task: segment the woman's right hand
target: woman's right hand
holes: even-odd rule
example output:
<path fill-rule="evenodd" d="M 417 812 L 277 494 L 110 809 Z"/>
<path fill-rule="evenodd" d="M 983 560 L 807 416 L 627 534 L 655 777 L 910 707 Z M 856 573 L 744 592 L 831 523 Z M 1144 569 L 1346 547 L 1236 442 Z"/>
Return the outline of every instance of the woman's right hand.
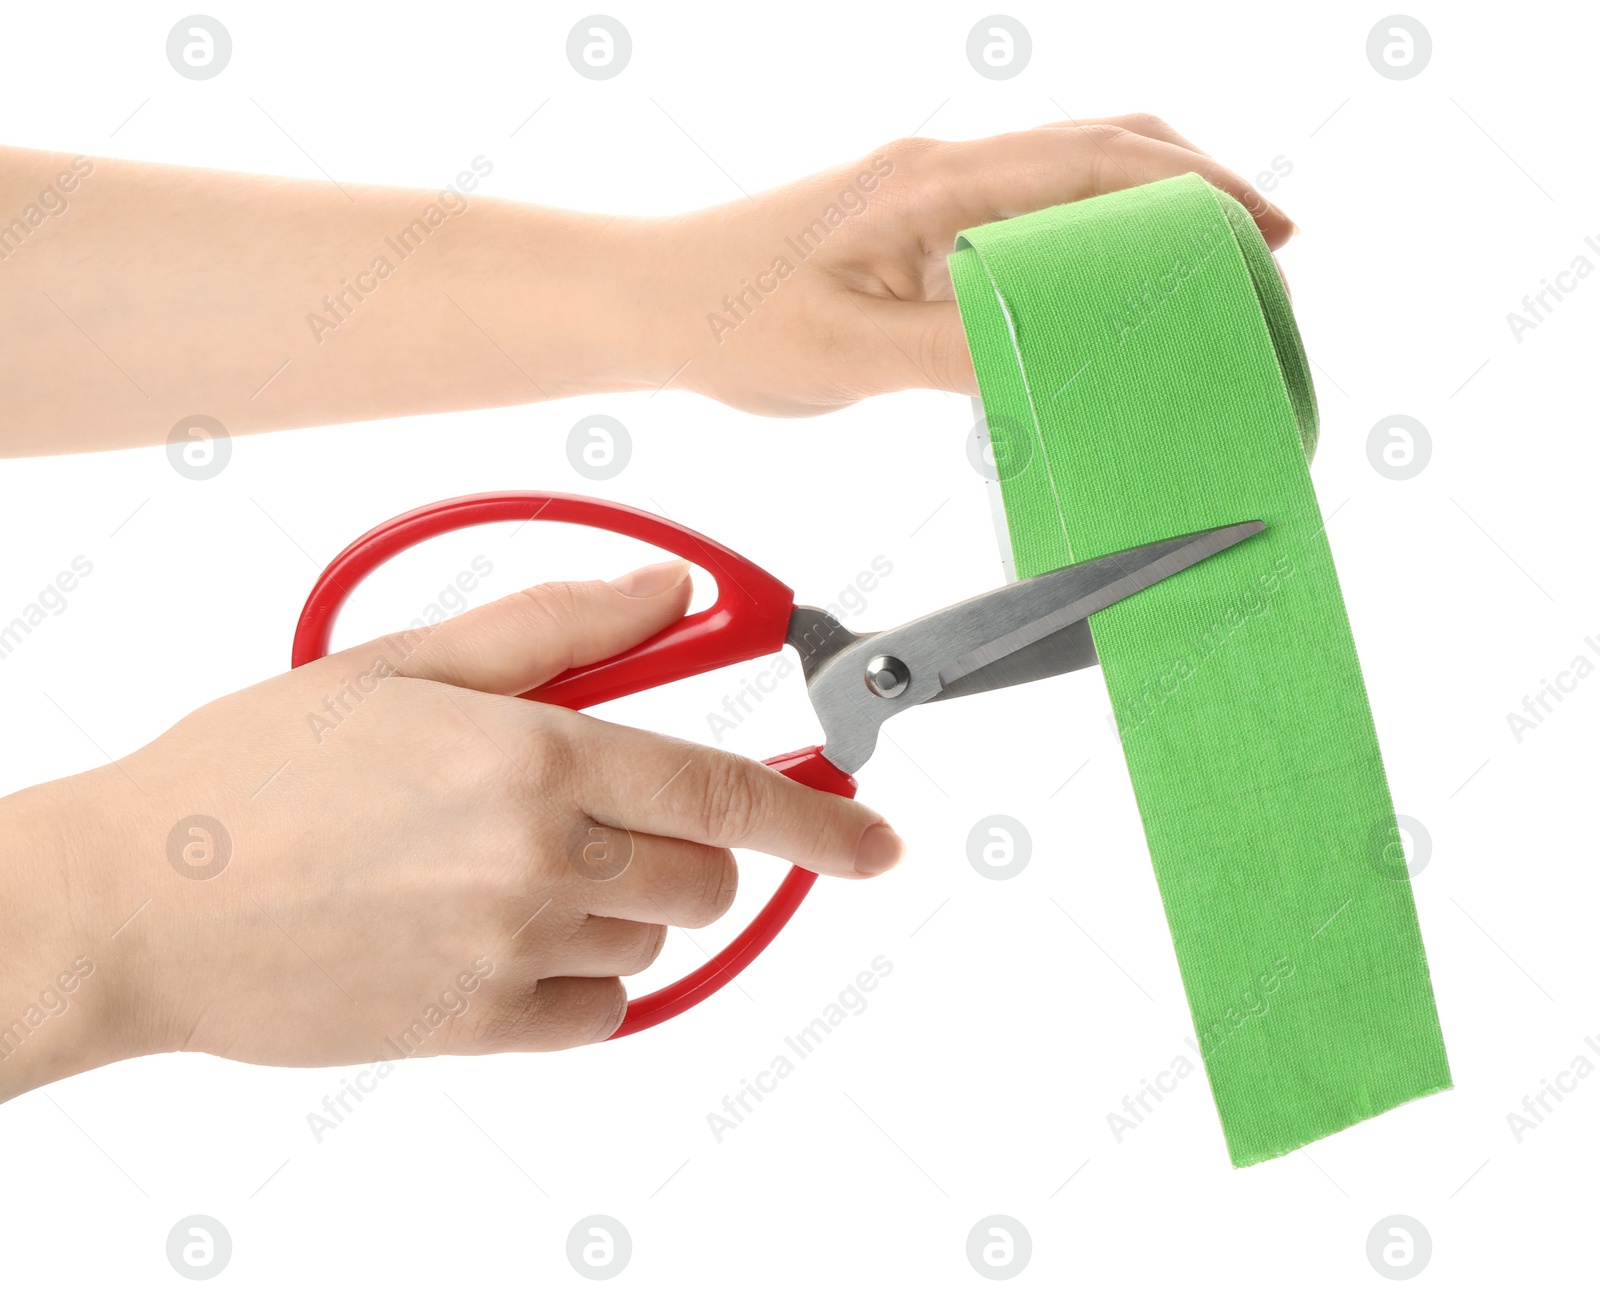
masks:
<path fill-rule="evenodd" d="M 556 1049 L 606 1039 L 620 1023 L 626 1000 L 619 977 L 649 967 L 671 926 L 700 927 L 727 911 L 737 884 L 731 847 L 746 846 L 840 877 L 879 874 L 899 859 L 904 846 L 878 815 L 858 803 L 805 788 L 748 759 L 516 697 L 568 668 L 613 656 L 682 617 L 691 595 L 687 564 L 672 561 L 607 582 L 542 585 L 440 624 L 347 649 L 202 707 L 144 749 L 101 769 L 20 793 L 0 804 L 0 830 L 19 847 L 0 879 L 9 919 L 0 991 L 20 1002 L 85 958 L 94 972 L 72 977 L 81 1011 L 50 1016 L 0 1064 L 0 1097 L 124 1056 L 189 1049 L 256 1063 L 313 1066 L 352 1064 L 396 1055 Z"/>

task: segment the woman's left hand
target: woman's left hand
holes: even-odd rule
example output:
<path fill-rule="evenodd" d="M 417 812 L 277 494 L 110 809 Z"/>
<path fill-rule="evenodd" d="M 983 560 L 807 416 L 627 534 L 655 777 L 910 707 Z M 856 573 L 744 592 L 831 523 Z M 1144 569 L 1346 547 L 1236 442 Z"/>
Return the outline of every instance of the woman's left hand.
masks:
<path fill-rule="evenodd" d="M 1155 116 L 1137 115 L 1069 122 L 975 141 L 900 140 L 850 164 L 729 204 L 648 225 L 641 236 L 659 242 L 645 296 L 659 307 L 655 366 L 678 387 L 763 415 L 809 415 L 843 407 L 875 394 L 918 387 L 975 394 L 974 376 L 945 261 L 958 233 L 968 227 L 1193 171 L 1233 196 L 1254 216 L 1270 247 L 1281 247 L 1296 229 L 1288 217 L 1238 174 L 1224 168 Z"/>

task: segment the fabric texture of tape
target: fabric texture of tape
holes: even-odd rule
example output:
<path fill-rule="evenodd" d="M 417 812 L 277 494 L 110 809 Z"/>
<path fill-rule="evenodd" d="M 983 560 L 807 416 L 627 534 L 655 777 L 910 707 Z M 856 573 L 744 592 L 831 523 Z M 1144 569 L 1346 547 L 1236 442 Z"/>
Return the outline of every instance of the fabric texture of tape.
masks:
<path fill-rule="evenodd" d="M 1241 1166 L 1276 1156 L 1451 1083 L 1405 857 L 1346 611 L 1307 466 L 1318 435 L 1315 398 L 1297 328 L 1272 256 L 1243 206 L 1193 174 L 973 228 L 959 237 L 949 266 L 981 389 L 1018 574 L 1024 577 L 1161 538 L 1259 517 L 1266 531 L 1095 615 L 1090 619 L 1207 1073 L 1233 1163 Z"/>

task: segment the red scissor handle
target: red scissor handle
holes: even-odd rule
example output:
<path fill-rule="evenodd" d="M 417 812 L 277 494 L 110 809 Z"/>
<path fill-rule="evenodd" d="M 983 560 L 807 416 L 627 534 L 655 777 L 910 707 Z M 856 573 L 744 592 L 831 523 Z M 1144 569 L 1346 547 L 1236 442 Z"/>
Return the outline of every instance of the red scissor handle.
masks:
<path fill-rule="evenodd" d="M 330 563 L 314 587 L 301 614 L 292 652 L 295 667 L 327 654 L 334 616 L 355 586 L 383 562 L 425 540 L 463 528 L 496 522 L 536 520 L 584 525 L 617 533 L 663 548 L 705 568 L 717 579 L 718 597 L 713 606 L 683 619 L 642 643 L 602 663 L 571 670 L 524 696 L 577 710 L 726 665 L 782 651 L 793 606 L 793 592 L 769 573 L 730 549 L 670 520 L 622 504 L 554 492 L 506 492 L 467 496 L 428 505 L 393 518 L 358 538 Z"/>
<path fill-rule="evenodd" d="M 686 617 L 642 643 L 603 662 L 573 669 L 522 696 L 533 700 L 578 709 L 783 649 L 793 605 L 793 592 L 760 567 L 711 539 L 662 517 L 616 503 L 554 492 L 501 492 L 462 497 L 425 506 L 389 520 L 355 540 L 328 565 L 312 589 L 297 624 L 291 663 L 296 668 L 327 655 L 335 616 L 356 586 L 383 562 L 425 540 L 466 527 L 496 522 L 541 520 L 592 526 L 653 544 L 703 567 L 715 577 L 719 594 L 713 606 Z M 630 1002 L 622 1024 L 611 1038 L 619 1038 L 674 1017 L 729 983 L 760 954 L 787 922 L 817 879 L 815 873 L 793 866 L 767 905 L 725 949 L 683 979 Z M 773 758 L 766 764 L 803 785 L 853 798 L 857 784 L 813 747 Z"/>

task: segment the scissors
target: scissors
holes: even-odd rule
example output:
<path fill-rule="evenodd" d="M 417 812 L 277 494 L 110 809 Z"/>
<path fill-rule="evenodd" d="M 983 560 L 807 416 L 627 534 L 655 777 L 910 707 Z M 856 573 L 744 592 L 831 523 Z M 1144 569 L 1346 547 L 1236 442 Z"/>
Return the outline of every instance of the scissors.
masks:
<path fill-rule="evenodd" d="M 824 743 L 771 758 L 765 764 L 802 785 L 850 798 L 858 790 L 853 775 L 871 758 L 883 722 L 921 703 L 978 694 L 1087 667 L 1098 661 L 1087 617 L 1264 530 L 1263 521 L 1246 521 L 1149 543 L 1011 583 L 883 632 L 853 633 L 823 609 L 795 604 L 794 591 L 750 560 L 675 521 L 618 503 L 560 493 L 523 491 L 474 495 L 440 502 L 394 517 L 353 542 L 328 565 L 311 591 L 297 625 L 291 660 L 295 668 L 326 655 L 336 614 L 357 585 L 383 562 L 427 539 L 470 526 L 538 520 L 589 526 L 655 545 L 699 566 L 716 578 L 717 601 L 608 660 L 568 671 L 522 696 L 531 700 L 578 709 L 793 647 L 799 655 L 809 698 L 823 729 Z M 664 988 L 631 1000 L 616 1039 L 671 1019 L 730 982 L 761 953 L 797 910 L 818 875 L 795 865 L 763 909 L 729 945 L 700 968 Z"/>

